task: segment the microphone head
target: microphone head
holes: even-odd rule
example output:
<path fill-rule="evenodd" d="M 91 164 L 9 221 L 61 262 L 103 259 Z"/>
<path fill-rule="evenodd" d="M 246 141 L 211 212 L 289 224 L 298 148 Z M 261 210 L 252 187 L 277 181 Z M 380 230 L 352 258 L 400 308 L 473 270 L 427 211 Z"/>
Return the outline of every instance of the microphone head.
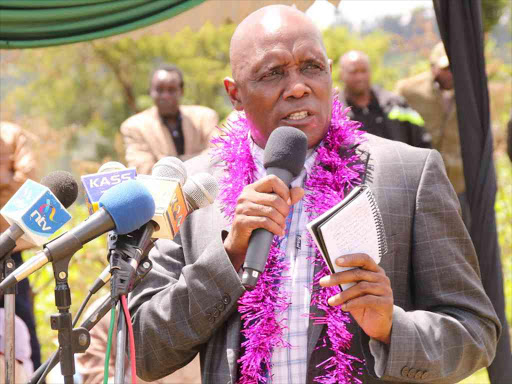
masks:
<path fill-rule="evenodd" d="M 264 168 L 276 168 L 288 170 L 295 178 L 299 175 L 304 165 L 308 146 L 307 137 L 303 132 L 296 128 L 287 126 L 283 126 L 275 129 L 270 135 L 264 151 Z"/>
<path fill-rule="evenodd" d="M 139 228 L 151 220 L 155 212 L 155 203 L 149 190 L 141 183 L 135 180 L 127 180 L 107 190 L 101 197 L 99 201 L 99 207 L 103 208 L 109 213 L 113 220 L 118 234 L 127 234 Z"/>
<path fill-rule="evenodd" d="M 213 203 L 218 194 L 218 185 L 216 179 L 208 173 L 199 173 L 189 177 L 183 188 L 183 192 L 187 202 L 194 210 L 205 207 Z"/>
<path fill-rule="evenodd" d="M 152 171 L 152 176 L 156 176 L 161 177 L 177 179 L 179 180 L 181 185 L 183 185 L 187 178 L 187 174 L 186 169 L 183 162 L 179 159 L 175 157 L 168 156 L 161 159 L 153 166 Z"/>
<path fill-rule="evenodd" d="M 41 179 L 41 184 L 49 188 L 51 191 L 66 209 L 75 202 L 78 194 L 78 185 L 73 176 L 69 172 L 63 171 L 55 171 L 50 173 Z"/>
<path fill-rule="evenodd" d="M 98 168 L 98 173 L 104 173 L 122 170 L 127 168 L 126 167 L 125 165 L 119 162 L 114 161 L 110 161 L 100 166 L 99 170 Z"/>

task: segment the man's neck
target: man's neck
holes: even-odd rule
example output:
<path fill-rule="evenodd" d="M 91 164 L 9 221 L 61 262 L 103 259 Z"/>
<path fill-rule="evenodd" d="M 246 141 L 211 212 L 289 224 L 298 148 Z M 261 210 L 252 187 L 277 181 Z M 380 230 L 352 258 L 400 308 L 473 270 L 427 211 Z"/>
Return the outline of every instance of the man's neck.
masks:
<path fill-rule="evenodd" d="M 359 94 L 350 93 L 349 91 L 346 91 L 346 99 L 352 104 L 360 108 L 363 108 L 368 107 L 371 101 L 371 92 L 372 91 L 368 90 L 367 91 Z"/>

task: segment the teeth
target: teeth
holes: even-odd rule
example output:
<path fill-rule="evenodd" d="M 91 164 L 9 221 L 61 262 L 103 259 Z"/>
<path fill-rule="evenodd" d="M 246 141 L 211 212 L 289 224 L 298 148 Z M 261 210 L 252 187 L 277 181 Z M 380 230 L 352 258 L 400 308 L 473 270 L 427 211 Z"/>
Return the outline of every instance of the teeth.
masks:
<path fill-rule="evenodd" d="M 306 111 L 302 111 L 300 112 L 296 112 L 289 115 L 288 118 L 292 120 L 299 120 L 304 118 L 308 116 L 308 112 Z"/>

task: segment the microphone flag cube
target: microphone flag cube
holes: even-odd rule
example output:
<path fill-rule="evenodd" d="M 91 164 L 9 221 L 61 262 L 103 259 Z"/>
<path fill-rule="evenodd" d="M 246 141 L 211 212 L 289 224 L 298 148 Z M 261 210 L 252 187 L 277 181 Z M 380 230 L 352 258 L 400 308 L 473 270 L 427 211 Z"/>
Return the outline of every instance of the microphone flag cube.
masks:
<path fill-rule="evenodd" d="M 135 179 L 137 175 L 135 168 L 125 168 L 127 169 L 118 170 L 110 172 L 98 173 L 81 176 L 81 180 L 85 190 L 85 198 L 89 213 L 91 215 L 99 209 L 98 204 L 103 193 L 112 187 L 125 181 Z"/>
<path fill-rule="evenodd" d="M 182 190 L 181 184 L 178 179 L 174 179 L 163 177 L 144 175 L 138 175 L 137 180 L 141 182 L 148 188 L 152 195 L 155 202 L 155 213 L 152 220 L 158 224 L 159 229 L 153 233 L 152 238 L 163 238 L 172 240 L 176 235 L 189 212 Z"/>
<path fill-rule="evenodd" d="M 16 224 L 22 229 L 24 233 L 21 238 L 35 245 L 42 245 L 48 241 L 48 238 L 61 228 L 66 223 L 71 219 L 71 216 L 65 208 L 52 192 L 49 188 L 29 179 L 18 189 L 18 190 L 1 210 L 0 213 L 10 225 Z"/>

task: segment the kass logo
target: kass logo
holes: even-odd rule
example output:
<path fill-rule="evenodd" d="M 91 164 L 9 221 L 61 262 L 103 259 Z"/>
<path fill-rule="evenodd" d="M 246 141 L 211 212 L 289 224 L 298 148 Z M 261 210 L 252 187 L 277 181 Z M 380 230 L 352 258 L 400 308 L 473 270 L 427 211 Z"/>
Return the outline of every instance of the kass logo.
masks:
<path fill-rule="evenodd" d="M 48 224 L 47 226 L 46 217 L 52 222 L 56 222 L 53 220 L 56 212 L 55 206 L 52 206 L 49 199 L 47 199 L 45 204 L 42 204 L 38 209 L 33 211 L 30 217 L 34 219 L 38 225 L 43 231 L 47 231 L 52 229 Z M 48 215 L 49 211 L 51 213 Z"/>
<path fill-rule="evenodd" d="M 89 184 L 90 188 L 100 188 L 105 187 L 109 188 L 122 182 L 129 180 L 133 178 L 131 173 L 123 172 L 125 173 L 115 173 L 111 175 L 106 176 L 102 176 L 95 178 L 89 180 Z"/>

